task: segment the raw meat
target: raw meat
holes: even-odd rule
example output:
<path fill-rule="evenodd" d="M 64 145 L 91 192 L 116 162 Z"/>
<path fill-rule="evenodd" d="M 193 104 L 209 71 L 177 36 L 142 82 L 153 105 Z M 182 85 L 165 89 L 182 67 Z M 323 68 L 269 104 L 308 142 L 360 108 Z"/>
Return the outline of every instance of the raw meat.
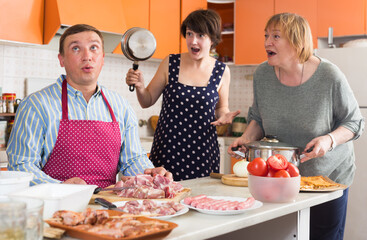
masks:
<path fill-rule="evenodd" d="M 157 175 L 153 177 L 149 175 L 140 174 L 130 178 L 124 182 L 120 181 L 116 183 L 115 187 L 136 187 L 131 189 L 125 189 L 121 191 L 114 191 L 118 196 L 127 198 L 150 199 L 173 198 L 175 197 L 177 193 L 181 191 L 184 187 L 179 183 L 173 181 L 161 175 Z"/>
<path fill-rule="evenodd" d="M 188 197 L 184 199 L 184 203 L 200 209 L 215 210 L 220 210 L 224 211 L 233 210 L 240 210 L 249 208 L 253 206 L 256 200 L 252 197 L 247 198 L 245 201 L 234 201 L 218 199 L 213 199 L 204 195 L 199 195 L 192 197 Z"/>
<path fill-rule="evenodd" d="M 148 199 L 144 199 L 140 204 L 139 202 L 135 200 L 126 202 L 124 206 L 119 207 L 119 209 L 121 209 L 128 213 L 130 213 L 136 215 L 142 215 L 163 216 L 172 215 L 179 211 L 183 209 L 184 207 L 182 204 L 171 201 L 161 202 L 158 203 L 154 201 Z"/>

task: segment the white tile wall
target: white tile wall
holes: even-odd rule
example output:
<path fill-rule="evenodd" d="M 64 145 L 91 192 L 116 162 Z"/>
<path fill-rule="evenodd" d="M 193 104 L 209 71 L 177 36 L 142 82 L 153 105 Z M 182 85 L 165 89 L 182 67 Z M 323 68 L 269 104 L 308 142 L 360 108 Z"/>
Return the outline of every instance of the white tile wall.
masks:
<path fill-rule="evenodd" d="M 0 87 L 2 87 L 2 92 L 16 92 L 18 98 L 23 98 L 25 94 L 25 78 L 44 78 L 55 79 L 61 74 L 65 73 L 64 69 L 60 67 L 59 62 L 57 57 L 58 51 L 54 50 L 45 49 L 40 46 L 28 46 L 9 44 L 0 42 Z M 100 75 L 99 82 L 108 88 L 114 90 L 123 96 L 128 99 L 133 108 L 136 112 L 138 119 L 148 120 L 151 115 L 159 115 L 161 104 L 161 97 L 155 105 L 147 109 L 142 109 L 137 100 L 135 93 L 129 91 L 124 79 L 127 71 L 132 67 L 132 62 L 124 57 L 110 54 L 106 54 L 104 67 Z M 241 116 L 247 116 L 248 108 L 251 105 L 253 96 L 252 91 L 252 82 L 251 78 L 256 66 L 240 66 L 230 65 L 231 75 L 231 83 L 229 101 L 229 106 L 231 110 L 241 109 Z M 152 79 L 159 65 L 160 61 L 154 59 L 139 63 L 139 67 L 144 73 L 146 84 Z M 153 134 L 149 127 L 145 126 L 140 129 L 140 135 L 145 137 Z"/>

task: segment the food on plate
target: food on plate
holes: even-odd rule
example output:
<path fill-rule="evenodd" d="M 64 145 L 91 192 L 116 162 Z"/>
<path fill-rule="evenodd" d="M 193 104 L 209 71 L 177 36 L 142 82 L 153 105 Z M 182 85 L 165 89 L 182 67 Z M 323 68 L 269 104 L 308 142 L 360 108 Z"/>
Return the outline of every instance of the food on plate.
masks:
<path fill-rule="evenodd" d="M 234 164 L 233 169 L 234 174 L 238 177 L 246 177 L 248 176 L 247 165 L 250 163 L 246 160 L 244 159 L 239 161 Z"/>
<path fill-rule="evenodd" d="M 173 201 L 157 202 L 149 199 L 146 199 L 140 202 L 136 200 L 131 201 L 127 201 L 123 206 L 119 207 L 118 208 L 128 213 L 136 215 L 147 215 L 162 216 L 173 215 L 177 212 L 185 208 L 185 206 L 179 203 L 177 203 Z"/>
<path fill-rule="evenodd" d="M 250 174 L 257 176 L 266 176 L 268 173 L 268 167 L 267 162 L 263 159 L 259 157 L 254 159 L 247 165 L 247 169 Z"/>
<path fill-rule="evenodd" d="M 268 166 L 269 165 L 272 169 L 277 170 L 282 170 L 287 168 L 288 166 L 288 160 L 283 155 L 279 154 L 276 154 L 271 156 L 267 159 Z"/>
<path fill-rule="evenodd" d="M 153 177 L 149 175 L 140 174 L 130 178 L 124 182 L 125 181 L 120 181 L 115 184 L 115 187 L 133 187 L 135 188 L 126 189 L 119 191 L 114 191 L 118 196 L 127 198 L 150 199 L 175 198 L 176 194 L 184 189 L 180 183 L 173 181 L 161 175 L 157 175 Z"/>
<path fill-rule="evenodd" d="M 271 156 L 265 161 L 264 159 L 260 158 L 256 158 L 248 164 L 247 169 L 250 174 L 255 176 L 274 177 L 281 177 L 285 178 L 292 177 L 296 177 L 300 175 L 298 167 L 292 163 L 287 161 L 287 160 L 283 155 L 279 154 L 274 154 L 276 155 Z"/>
<path fill-rule="evenodd" d="M 76 212 L 63 210 L 55 212 L 52 219 L 51 219 L 46 222 L 51 223 L 56 223 L 72 227 L 76 229 L 107 236 L 115 238 L 128 237 L 134 237 L 143 234 L 169 228 L 169 224 L 167 223 L 152 219 L 148 221 L 141 221 L 136 218 L 132 217 L 120 217 L 118 216 L 114 217 L 110 217 L 108 211 L 98 210 L 92 210 L 88 208 L 83 212 Z"/>
<path fill-rule="evenodd" d="M 253 206 L 256 200 L 252 197 L 247 198 L 245 201 L 234 201 L 219 199 L 215 199 L 205 196 L 207 195 L 201 194 L 203 195 L 199 195 L 192 197 L 188 197 L 183 200 L 184 203 L 191 206 L 199 209 L 214 210 L 220 210 L 224 211 L 233 210 L 240 210 L 249 208 Z"/>
<path fill-rule="evenodd" d="M 341 186 L 340 184 L 336 183 L 329 179 L 323 176 L 311 176 L 307 177 L 301 177 L 301 184 L 300 188 L 301 190 L 314 189 L 322 189 L 326 188 L 337 187 Z"/>

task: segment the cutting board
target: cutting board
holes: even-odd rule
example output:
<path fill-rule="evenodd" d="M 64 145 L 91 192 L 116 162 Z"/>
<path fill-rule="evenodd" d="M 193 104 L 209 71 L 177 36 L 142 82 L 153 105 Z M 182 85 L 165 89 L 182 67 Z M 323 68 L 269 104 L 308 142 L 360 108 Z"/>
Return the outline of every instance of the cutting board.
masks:
<path fill-rule="evenodd" d="M 221 177 L 221 179 L 222 183 L 227 185 L 236 186 L 240 186 L 247 187 L 248 185 L 248 178 L 246 177 L 238 177 L 234 174 L 226 174 Z"/>
<path fill-rule="evenodd" d="M 100 192 L 97 194 L 93 194 L 90 200 L 89 204 L 95 204 L 94 202 L 95 198 L 103 198 L 111 202 L 125 201 L 138 200 L 135 198 L 128 198 L 120 197 L 111 191 L 102 191 L 104 192 Z M 161 200 L 173 201 L 178 202 L 185 198 L 191 194 L 191 189 L 189 188 L 185 188 L 180 192 L 173 198 L 153 199 L 151 200 L 156 200 L 163 201 Z"/>

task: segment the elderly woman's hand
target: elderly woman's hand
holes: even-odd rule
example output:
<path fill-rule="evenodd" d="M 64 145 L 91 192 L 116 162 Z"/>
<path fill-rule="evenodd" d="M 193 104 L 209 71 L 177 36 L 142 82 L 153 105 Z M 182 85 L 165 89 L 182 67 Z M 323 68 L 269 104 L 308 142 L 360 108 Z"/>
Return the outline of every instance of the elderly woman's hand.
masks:
<path fill-rule="evenodd" d="M 145 169 L 144 174 L 147 174 L 153 176 L 153 177 L 158 174 L 168 178 L 168 179 L 173 180 L 173 176 L 171 172 L 167 171 L 165 168 L 161 167 L 157 167 L 155 168 Z"/>
<path fill-rule="evenodd" d="M 247 149 L 244 146 L 244 145 L 246 142 L 242 137 L 238 137 L 240 138 L 235 139 L 235 141 L 229 146 L 227 150 L 228 154 L 232 157 L 235 157 L 237 159 L 242 159 L 243 157 L 238 155 L 231 149 L 236 148 L 240 151 L 244 153 L 246 153 Z"/>
<path fill-rule="evenodd" d="M 301 163 L 302 163 L 309 160 L 313 158 L 321 157 L 325 155 L 329 150 L 331 148 L 332 142 L 330 136 L 326 135 L 323 136 L 320 136 L 311 140 L 306 146 L 303 153 L 301 153 L 305 155 L 306 156 L 301 159 Z M 312 151 L 308 151 L 311 150 L 312 148 Z"/>

